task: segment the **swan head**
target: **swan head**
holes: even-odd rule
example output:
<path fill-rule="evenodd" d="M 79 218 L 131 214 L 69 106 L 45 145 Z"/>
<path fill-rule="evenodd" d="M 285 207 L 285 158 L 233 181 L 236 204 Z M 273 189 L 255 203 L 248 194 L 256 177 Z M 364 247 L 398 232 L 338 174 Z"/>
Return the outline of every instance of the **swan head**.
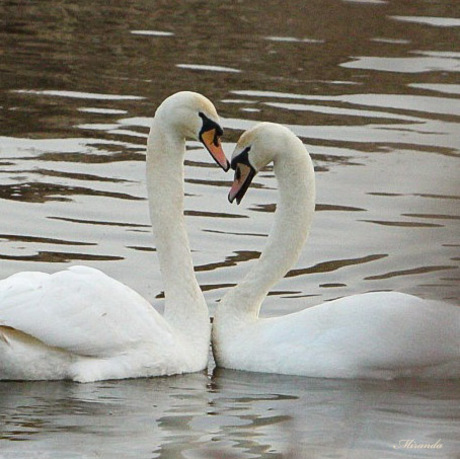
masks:
<path fill-rule="evenodd" d="M 240 203 L 256 174 L 268 164 L 275 161 L 280 153 L 286 150 L 286 143 L 295 136 L 290 130 L 278 124 L 264 122 L 243 133 L 239 139 L 232 155 L 231 162 L 231 168 L 235 171 L 233 184 L 229 193 L 228 198 L 231 204 L 236 198 L 237 205 Z"/>
<path fill-rule="evenodd" d="M 230 166 L 221 145 L 220 139 L 223 133 L 218 114 L 212 102 L 204 96 L 198 93 L 189 91 L 182 91 L 174 94 L 165 99 L 156 111 L 155 118 L 160 119 L 171 129 L 178 133 L 186 139 L 199 140 L 205 147 L 219 166 L 228 171 Z"/>

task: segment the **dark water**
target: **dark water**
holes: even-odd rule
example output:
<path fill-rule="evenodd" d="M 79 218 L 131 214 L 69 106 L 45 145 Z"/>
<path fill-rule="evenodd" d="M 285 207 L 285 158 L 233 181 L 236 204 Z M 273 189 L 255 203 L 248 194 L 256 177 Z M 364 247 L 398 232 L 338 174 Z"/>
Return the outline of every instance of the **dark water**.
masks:
<path fill-rule="evenodd" d="M 282 122 L 303 139 L 314 159 L 317 175 L 317 210 L 311 235 L 300 261 L 264 302 L 263 315 L 288 313 L 338 297 L 375 290 L 396 290 L 460 304 L 459 180 L 460 122 L 460 5 L 456 0 L 426 1 L 318 1 L 114 1 L 99 5 L 88 1 L 18 1 L 0 2 L 0 279 L 21 270 L 55 271 L 79 263 L 95 266 L 140 292 L 161 310 L 162 288 L 148 216 L 143 164 L 147 131 L 156 106 L 168 95 L 183 88 L 201 92 L 213 100 L 224 122 L 226 151 L 229 156 L 240 133 L 258 120 Z M 340 382 L 221 371 L 173 378 L 77 385 L 69 383 L 0 383 L 0 457 L 112 457 L 122 451 L 124 457 L 390 457 L 452 457 L 460 450 L 458 402 L 460 391 L 455 384 Z M 191 143 L 186 165 L 186 212 L 197 275 L 211 310 L 226 290 L 242 278 L 263 248 L 276 202 L 275 180 L 270 168 L 256 177 L 255 184 L 239 208 L 226 203 L 231 176 L 221 172 L 198 144 Z M 396 448 L 402 440 L 442 445 L 432 449 Z"/>

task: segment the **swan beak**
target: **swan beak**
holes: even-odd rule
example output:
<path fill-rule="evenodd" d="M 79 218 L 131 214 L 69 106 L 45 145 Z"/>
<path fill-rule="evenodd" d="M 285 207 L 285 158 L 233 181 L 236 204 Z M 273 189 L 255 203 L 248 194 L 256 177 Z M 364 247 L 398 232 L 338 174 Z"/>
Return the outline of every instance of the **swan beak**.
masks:
<path fill-rule="evenodd" d="M 221 145 L 220 138 L 216 128 L 212 128 L 205 131 L 200 134 L 200 139 L 213 158 L 220 167 L 226 172 L 230 169 L 230 165 L 226 157 Z"/>
<path fill-rule="evenodd" d="M 231 204 L 236 198 L 237 204 L 241 204 L 240 203 L 251 183 L 255 175 L 255 170 L 250 166 L 243 163 L 238 163 L 235 169 L 234 180 L 229 193 L 228 199 Z"/>

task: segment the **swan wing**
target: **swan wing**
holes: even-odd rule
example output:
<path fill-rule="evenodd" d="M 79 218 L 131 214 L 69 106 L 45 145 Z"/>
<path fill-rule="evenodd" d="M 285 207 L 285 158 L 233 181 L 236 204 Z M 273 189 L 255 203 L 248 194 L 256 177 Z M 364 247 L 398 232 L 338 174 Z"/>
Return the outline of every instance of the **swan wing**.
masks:
<path fill-rule="evenodd" d="M 88 356 L 110 357 L 120 352 L 135 347 L 140 343 L 150 343 L 154 346 L 166 346 L 173 342 L 173 333 L 166 321 L 147 301 L 134 291 L 96 269 L 82 266 L 76 266 L 50 275 L 37 272 L 24 272 L 16 274 L 0 282 L 0 326 L 12 327 L 37 339 L 49 346 L 60 348 L 71 353 Z"/>

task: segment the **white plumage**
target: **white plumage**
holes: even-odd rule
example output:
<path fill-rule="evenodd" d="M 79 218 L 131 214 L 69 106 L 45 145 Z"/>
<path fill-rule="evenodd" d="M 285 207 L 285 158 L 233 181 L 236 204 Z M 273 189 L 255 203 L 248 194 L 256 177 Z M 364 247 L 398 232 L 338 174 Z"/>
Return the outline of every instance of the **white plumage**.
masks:
<path fill-rule="evenodd" d="M 173 330 L 159 313 L 141 296 L 121 283 L 92 268 L 78 266 L 50 275 L 45 273 L 25 272 L 14 275 L 0 283 L 0 324 L 0 375 L 2 379 L 72 379 L 83 382 L 104 379 L 114 379 L 130 377 L 149 376 L 154 372 L 158 374 L 168 374 L 177 372 L 177 367 L 181 365 L 183 371 L 187 371 L 187 359 L 181 362 L 182 351 Z"/>
<path fill-rule="evenodd" d="M 228 165 L 219 144 L 220 129 L 218 116 L 211 102 L 199 94 L 188 92 L 180 92 L 166 99 L 156 112 L 148 140 L 147 157 L 147 178 L 151 217 L 165 290 L 165 316 L 161 315 L 140 295 L 126 286 L 93 268 L 78 266 L 52 274 L 33 272 L 18 273 L 0 282 L 0 379 L 31 380 L 71 379 L 82 382 L 99 380 L 153 376 L 198 371 L 206 368 L 210 341 L 210 326 L 207 306 L 194 274 L 188 239 L 183 220 L 183 162 L 185 151 L 185 138 L 200 139 L 224 168 Z"/>
<path fill-rule="evenodd" d="M 447 378 L 460 377 L 460 308 L 446 303 L 424 300 L 414 296 L 395 292 L 379 292 L 350 296 L 280 317 L 259 319 L 258 315 L 263 300 L 271 288 L 297 261 L 309 231 L 314 213 L 315 197 L 314 171 L 310 157 L 302 143 L 292 132 L 282 126 L 270 123 L 262 123 L 241 136 L 233 154 L 232 167 L 236 169 L 235 180 L 229 195 L 230 200 L 241 200 L 255 173 L 272 161 L 278 182 L 280 196 L 275 215 L 275 221 L 266 246 L 258 262 L 238 286 L 229 291 L 219 304 L 214 320 L 212 341 L 215 358 L 219 366 L 240 370 L 333 378 L 366 378 L 387 379 L 400 377 Z"/>

